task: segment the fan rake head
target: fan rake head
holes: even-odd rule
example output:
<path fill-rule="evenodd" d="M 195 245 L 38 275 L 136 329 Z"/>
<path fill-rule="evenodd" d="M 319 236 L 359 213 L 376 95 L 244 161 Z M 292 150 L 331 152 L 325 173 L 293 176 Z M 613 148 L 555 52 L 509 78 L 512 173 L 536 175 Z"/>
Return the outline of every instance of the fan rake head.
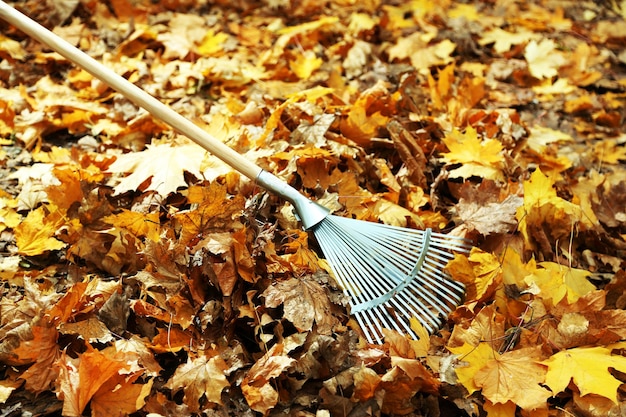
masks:
<path fill-rule="evenodd" d="M 325 256 L 332 266 L 336 278 L 350 299 L 352 313 L 371 343 L 379 343 L 383 340 L 382 328 L 390 328 L 417 338 L 410 326 L 410 319 L 416 317 L 430 333 L 440 328 L 446 318 L 462 301 L 464 293 L 464 285 L 452 280 L 443 269 L 453 256 L 451 251 L 468 252 L 471 247 L 466 239 L 432 232 L 429 228 L 421 231 L 329 215 L 311 229 L 315 236 Z"/>

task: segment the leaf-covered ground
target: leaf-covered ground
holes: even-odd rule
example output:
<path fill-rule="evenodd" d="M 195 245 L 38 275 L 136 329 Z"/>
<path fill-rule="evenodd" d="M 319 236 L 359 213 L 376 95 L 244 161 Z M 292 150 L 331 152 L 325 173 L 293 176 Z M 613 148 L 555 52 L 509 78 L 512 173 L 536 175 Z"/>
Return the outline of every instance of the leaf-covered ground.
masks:
<path fill-rule="evenodd" d="M 387 330 L 384 345 L 368 345 L 348 313 L 346 298 L 290 208 L 74 65 L 2 22 L 0 40 L 0 408 L 2 415 L 210 415 L 360 416 L 365 415 L 462 416 L 618 416 L 626 414 L 626 296 L 626 136 L 624 128 L 626 97 L 626 6 L 624 2 L 534 1 L 496 0 L 485 2 L 263 0 L 74 1 L 28 0 L 12 4 L 198 124 L 236 150 L 342 216 L 461 235 L 475 243 L 472 253 L 457 255 L 447 268 L 451 276 L 467 285 L 467 296 L 439 332 L 414 340 Z"/>

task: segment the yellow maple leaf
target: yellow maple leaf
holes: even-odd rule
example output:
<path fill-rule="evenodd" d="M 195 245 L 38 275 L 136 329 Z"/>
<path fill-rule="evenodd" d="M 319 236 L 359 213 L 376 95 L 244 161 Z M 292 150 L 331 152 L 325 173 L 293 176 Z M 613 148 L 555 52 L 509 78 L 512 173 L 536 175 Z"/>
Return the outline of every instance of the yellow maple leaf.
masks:
<path fill-rule="evenodd" d="M 556 49 L 556 43 L 550 39 L 545 39 L 538 43 L 534 39 L 528 43 L 525 49 L 524 56 L 528 64 L 531 75 L 536 78 L 540 79 L 553 77 L 558 74 L 558 68 L 567 62 Z"/>
<path fill-rule="evenodd" d="M 591 226 L 589 220 L 583 217 L 581 207 L 558 197 L 554 185 L 554 181 L 546 176 L 538 169 L 532 173 L 530 179 L 524 182 L 524 201 L 522 206 L 517 209 L 516 216 L 519 222 L 519 229 L 530 248 L 535 247 L 532 238 L 533 229 L 542 228 L 544 224 L 549 224 L 550 238 L 556 239 L 567 236 L 572 232 L 574 225 L 579 224 Z"/>
<path fill-rule="evenodd" d="M 313 72 L 314 72 L 322 65 L 323 61 L 319 56 L 318 58 L 313 50 L 307 50 L 302 53 L 297 55 L 294 60 L 290 61 L 289 65 L 292 71 L 301 79 L 305 80 L 309 78 Z"/>
<path fill-rule="evenodd" d="M 104 217 L 102 220 L 117 227 L 124 228 L 128 230 L 136 236 L 141 237 L 143 236 L 155 242 L 159 241 L 160 230 L 159 217 L 159 213 L 155 212 L 147 214 L 135 212 L 128 210 L 124 210 L 120 213 Z"/>
<path fill-rule="evenodd" d="M 482 394 L 494 404 L 499 403 L 505 404 L 511 401 L 527 411 L 547 407 L 547 400 L 551 395 L 549 391 L 540 385 L 544 383 L 546 376 L 546 367 L 538 359 L 541 353 L 541 347 L 531 347 L 507 352 L 501 355 L 493 351 L 493 358 L 473 376 L 475 384 L 482 388 Z"/>
<path fill-rule="evenodd" d="M 222 32 L 216 33 L 213 29 L 209 29 L 197 49 L 198 53 L 204 56 L 208 56 L 213 55 L 222 50 L 224 44 L 228 39 L 228 35 Z"/>
<path fill-rule="evenodd" d="M 388 117 L 384 116 L 379 112 L 375 112 L 371 114 L 367 114 L 366 108 L 362 107 L 362 103 L 357 102 L 350 110 L 348 113 L 348 117 L 341 122 L 341 132 L 347 137 L 360 145 L 365 145 L 373 138 L 379 129 L 387 123 Z"/>
<path fill-rule="evenodd" d="M 557 353 L 542 363 L 548 367 L 545 383 L 555 395 L 564 391 L 571 380 L 579 388 L 581 395 L 594 394 L 607 398 L 617 404 L 617 391 L 622 382 L 613 377 L 608 368 L 612 368 L 626 373 L 626 357 L 611 354 L 611 350 L 601 346 L 595 347 L 585 347 L 569 349 Z"/>
<path fill-rule="evenodd" d="M 547 398 L 551 396 L 550 392 L 540 385 L 545 382 L 546 368 L 538 359 L 541 352 L 539 347 L 526 348 L 500 354 L 494 350 L 486 343 L 481 343 L 475 347 L 468 344 L 455 348 L 448 349 L 455 354 L 460 355 L 459 360 L 468 364 L 467 366 L 458 366 L 455 371 L 459 380 L 468 390 L 470 394 L 481 389 L 483 396 L 493 403 L 505 404 L 511 401 L 526 410 L 530 410 L 545 407 Z"/>
<path fill-rule="evenodd" d="M 466 343 L 462 346 L 458 347 L 448 347 L 448 350 L 454 354 L 459 356 L 458 360 L 461 363 L 455 367 L 455 372 L 459 381 L 468 391 L 470 395 L 481 388 L 475 383 L 474 378 L 476 374 L 485 364 L 494 359 L 496 352 L 486 343 L 481 343 L 476 346 Z"/>
<path fill-rule="evenodd" d="M 449 171 L 450 177 L 455 178 L 468 178 L 472 176 L 477 176 L 487 179 L 500 180 L 504 180 L 502 169 L 504 165 L 504 158 L 502 154 L 502 146 L 499 141 L 491 139 L 481 140 L 473 127 L 468 127 L 464 134 L 455 129 L 442 140 L 451 152 L 442 154 L 442 159 L 449 164 L 462 164 L 460 168 L 455 168 Z"/>
<path fill-rule="evenodd" d="M 502 282 L 501 265 L 499 259 L 492 254 L 473 247 L 468 257 L 465 255 L 456 255 L 454 259 L 448 263 L 447 269 L 452 276 L 457 280 L 463 282 L 467 288 L 467 300 L 479 301 L 488 299 L 492 297 L 496 289 Z"/>
<path fill-rule="evenodd" d="M 567 297 L 568 305 L 576 302 L 579 298 L 596 289 L 594 285 L 589 282 L 586 278 L 592 274 L 587 271 L 564 266 L 551 262 L 543 262 L 538 265 L 542 268 L 537 269 L 523 280 L 529 285 L 538 287 L 541 295 L 544 300 L 551 300 L 553 305 L 558 304 L 563 298 Z"/>
<path fill-rule="evenodd" d="M 54 236 L 58 229 L 65 223 L 62 215 L 56 206 L 50 205 L 46 206 L 42 206 L 28 213 L 27 217 L 15 228 L 14 232 L 19 254 L 27 256 L 34 256 L 42 254 L 47 251 L 63 249 L 66 244 L 58 240 Z"/>

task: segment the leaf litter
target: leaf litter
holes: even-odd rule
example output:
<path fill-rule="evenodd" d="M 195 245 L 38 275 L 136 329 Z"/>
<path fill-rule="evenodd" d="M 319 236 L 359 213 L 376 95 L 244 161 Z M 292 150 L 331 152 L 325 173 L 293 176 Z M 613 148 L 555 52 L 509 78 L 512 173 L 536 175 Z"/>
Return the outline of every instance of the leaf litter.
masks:
<path fill-rule="evenodd" d="M 476 249 L 449 262 L 449 273 L 467 286 L 467 296 L 438 333 L 429 336 L 415 320 L 416 341 L 386 329 L 384 345 L 368 345 L 346 309 L 347 302 L 326 264 L 286 203 L 263 191 L 90 76 L 5 24 L 0 45 L 0 278 L 3 284 L 0 305 L 0 408 L 6 416 L 20 408 L 34 415 L 311 415 L 619 416 L 626 412 L 624 382 L 626 220 L 624 198 L 626 76 L 624 72 L 625 12 L 623 2 L 497 2 L 493 4 L 415 1 L 407 2 L 242 2 L 22 2 L 15 5 L 256 162 L 341 215 L 402 226 L 427 227 L 473 239 Z"/>

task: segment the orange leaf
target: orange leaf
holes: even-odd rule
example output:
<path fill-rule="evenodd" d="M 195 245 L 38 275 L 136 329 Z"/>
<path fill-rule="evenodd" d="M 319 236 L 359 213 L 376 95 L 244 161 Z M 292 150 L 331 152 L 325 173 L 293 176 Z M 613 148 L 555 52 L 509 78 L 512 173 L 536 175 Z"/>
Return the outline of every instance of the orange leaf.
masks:
<path fill-rule="evenodd" d="M 70 358 L 64 351 L 58 363 L 60 371 L 58 381 L 59 385 L 58 390 L 59 398 L 63 398 L 63 416 L 80 417 L 85 408 L 96 392 L 111 378 L 119 374 L 119 372 L 131 366 L 124 361 L 114 360 L 104 353 L 97 350 L 90 349 L 75 359 Z"/>
<path fill-rule="evenodd" d="M 364 402 L 375 396 L 377 390 L 381 381 L 381 378 L 373 369 L 362 366 L 354 375 L 354 391 L 353 396 L 356 400 Z"/>
<path fill-rule="evenodd" d="M 115 375 L 102 385 L 92 398 L 90 406 L 92 417 L 105 417 L 117 415 L 128 415 L 142 408 L 145 403 L 145 398 L 150 392 L 154 380 L 150 380 L 144 384 L 138 384 L 134 383 L 143 373 L 143 371 L 138 371 L 129 375 L 119 374 Z"/>
<path fill-rule="evenodd" d="M 24 362 L 28 363 L 35 362 L 30 368 L 19 376 L 26 381 L 26 388 L 31 391 L 36 393 L 40 393 L 50 388 L 51 383 L 57 378 L 58 370 L 52 366 L 60 354 L 60 350 L 57 344 L 58 333 L 54 327 L 33 326 L 32 330 L 33 334 L 33 339 L 20 343 L 19 347 L 11 353 L 17 356 L 19 362 Z"/>

